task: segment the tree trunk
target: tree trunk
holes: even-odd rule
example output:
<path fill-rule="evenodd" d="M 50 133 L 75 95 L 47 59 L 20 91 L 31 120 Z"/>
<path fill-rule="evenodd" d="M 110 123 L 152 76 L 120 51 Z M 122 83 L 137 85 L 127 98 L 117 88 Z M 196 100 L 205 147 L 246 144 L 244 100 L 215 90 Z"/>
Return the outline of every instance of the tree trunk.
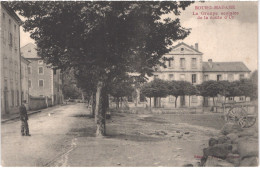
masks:
<path fill-rule="evenodd" d="M 151 96 L 150 98 L 150 109 L 151 107 Z"/>
<path fill-rule="evenodd" d="M 215 101 L 213 96 L 213 106 L 215 106 Z"/>
<path fill-rule="evenodd" d="M 120 106 L 122 109 L 122 100 L 123 100 L 121 96 L 120 98 Z"/>
<path fill-rule="evenodd" d="M 154 106 L 156 109 L 156 102 L 157 98 L 155 96 L 154 98 Z"/>
<path fill-rule="evenodd" d="M 96 107 L 95 114 L 96 112 L 95 118 L 97 125 L 96 136 L 105 136 L 106 129 L 105 124 L 106 119 L 107 99 L 107 94 L 106 90 L 102 81 L 99 81 L 97 85 L 96 98 Z"/>
<path fill-rule="evenodd" d="M 190 95 L 189 97 L 189 108 L 190 106 Z"/>
<path fill-rule="evenodd" d="M 119 97 L 117 97 L 116 108 L 119 109 Z"/>
<path fill-rule="evenodd" d="M 96 95 L 94 92 L 92 95 L 92 117 L 95 118 L 96 102 Z"/>
<path fill-rule="evenodd" d="M 178 96 L 175 96 L 175 108 L 177 108 L 177 100 Z"/>

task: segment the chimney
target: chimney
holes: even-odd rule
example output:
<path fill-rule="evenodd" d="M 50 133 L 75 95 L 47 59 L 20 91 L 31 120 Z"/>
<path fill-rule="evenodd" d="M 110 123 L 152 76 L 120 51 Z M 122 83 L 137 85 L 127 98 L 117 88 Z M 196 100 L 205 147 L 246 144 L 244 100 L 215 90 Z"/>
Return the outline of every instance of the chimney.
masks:
<path fill-rule="evenodd" d="M 212 60 L 213 59 L 208 59 L 208 63 L 210 68 L 212 68 L 213 67 Z"/>
<path fill-rule="evenodd" d="M 198 43 L 195 43 L 195 48 L 198 52 Z"/>

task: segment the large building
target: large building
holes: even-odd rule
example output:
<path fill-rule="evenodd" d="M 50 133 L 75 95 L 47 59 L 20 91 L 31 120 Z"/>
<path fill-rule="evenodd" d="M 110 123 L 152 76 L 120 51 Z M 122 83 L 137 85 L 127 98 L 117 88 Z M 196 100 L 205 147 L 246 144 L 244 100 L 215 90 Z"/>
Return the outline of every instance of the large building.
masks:
<path fill-rule="evenodd" d="M 20 26 L 22 22 L 18 16 L 8 7 L 1 2 L 1 9 L 0 7 L 1 16 L 0 21 L 1 25 L 0 29 L 1 29 L 1 67 L 1 113 L 3 114 L 14 113 L 18 112 L 18 109 L 21 103 L 21 76 L 20 72 L 21 67 L 20 48 Z"/>
<path fill-rule="evenodd" d="M 29 81 L 28 79 L 29 92 L 30 96 L 35 97 L 47 97 L 51 99 L 52 101 L 52 105 L 54 105 L 62 103 L 63 99 L 63 97 L 61 87 L 62 86 L 61 75 L 60 70 L 53 70 L 51 66 L 46 64 L 41 57 L 37 55 L 36 45 L 30 43 L 21 48 L 21 53 L 23 57 L 27 59 L 30 63 L 28 67 L 28 73 Z"/>
<path fill-rule="evenodd" d="M 230 81 L 239 80 L 245 78 L 249 78 L 250 71 L 243 62 L 213 62 L 211 58 L 208 62 L 203 62 L 203 53 L 199 51 L 197 42 L 194 47 L 188 45 L 184 43 L 180 43 L 173 47 L 170 53 L 165 55 L 166 60 L 165 62 L 166 68 L 162 67 L 158 67 L 154 73 L 154 77 L 149 80 L 159 78 L 165 80 L 182 80 L 187 81 L 195 85 L 200 84 L 204 81 L 213 80 L 219 81 L 222 80 L 226 80 Z M 202 106 L 203 97 L 194 95 L 189 98 L 189 96 L 182 96 L 177 98 L 177 107 Z M 175 96 L 168 96 L 168 97 L 160 99 L 160 105 L 163 107 L 174 107 L 175 100 Z M 209 104 L 213 102 L 210 100 L 207 103 Z M 241 97 L 238 99 L 243 100 Z M 151 102 L 154 103 L 154 101 Z"/>

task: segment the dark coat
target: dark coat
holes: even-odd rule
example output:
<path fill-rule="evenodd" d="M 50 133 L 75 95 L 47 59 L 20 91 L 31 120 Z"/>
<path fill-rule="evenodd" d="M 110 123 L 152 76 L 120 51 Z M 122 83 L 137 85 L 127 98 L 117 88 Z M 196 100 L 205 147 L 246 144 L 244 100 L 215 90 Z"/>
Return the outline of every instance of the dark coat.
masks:
<path fill-rule="evenodd" d="M 19 108 L 20 116 L 20 120 L 25 121 L 29 120 L 28 119 L 27 111 L 25 106 L 24 105 L 23 103 Z"/>

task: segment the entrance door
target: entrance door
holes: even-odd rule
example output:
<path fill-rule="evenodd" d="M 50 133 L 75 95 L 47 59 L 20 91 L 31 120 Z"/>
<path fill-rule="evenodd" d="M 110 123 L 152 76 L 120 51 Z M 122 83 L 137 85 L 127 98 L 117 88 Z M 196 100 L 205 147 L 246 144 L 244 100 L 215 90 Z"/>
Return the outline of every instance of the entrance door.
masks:
<path fill-rule="evenodd" d="M 206 107 L 208 106 L 208 97 L 204 97 L 204 99 L 203 106 Z"/>
<path fill-rule="evenodd" d="M 180 96 L 180 104 L 181 106 L 185 106 L 185 96 Z"/>
<path fill-rule="evenodd" d="M 8 98 L 8 91 L 6 90 L 4 90 L 4 102 L 5 114 L 8 114 L 9 112 Z"/>

